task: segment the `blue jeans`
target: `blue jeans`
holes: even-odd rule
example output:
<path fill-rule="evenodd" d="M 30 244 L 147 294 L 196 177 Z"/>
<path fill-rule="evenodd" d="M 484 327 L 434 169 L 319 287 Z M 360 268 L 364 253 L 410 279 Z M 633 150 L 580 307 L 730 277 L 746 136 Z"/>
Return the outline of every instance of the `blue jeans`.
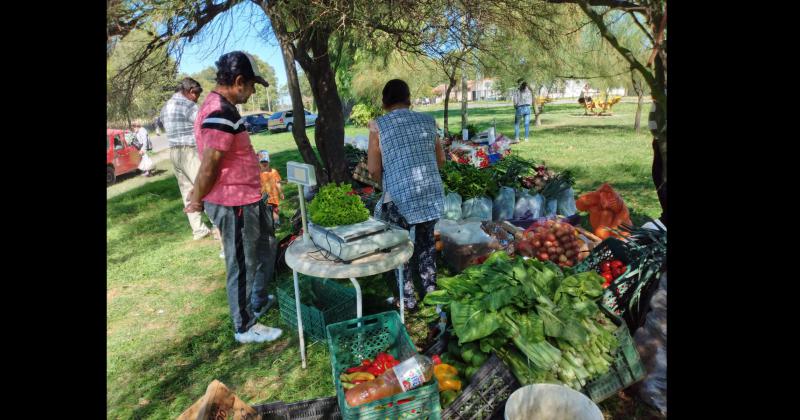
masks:
<path fill-rule="evenodd" d="M 519 140 L 519 133 L 520 129 L 519 126 L 521 117 L 524 117 L 525 131 L 525 138 L 529 137 L 530 118 L 531 110 L 530 105 L 524 105 L 516 108 L 514 126 L 515 124 L 515 139 Z"/>

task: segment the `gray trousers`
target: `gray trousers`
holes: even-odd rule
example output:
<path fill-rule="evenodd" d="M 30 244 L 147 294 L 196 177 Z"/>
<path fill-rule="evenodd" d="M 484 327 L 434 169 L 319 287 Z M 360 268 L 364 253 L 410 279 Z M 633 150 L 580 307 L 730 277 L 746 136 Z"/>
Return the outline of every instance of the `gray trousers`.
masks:
<path fill-rule="evenodd" d="M 229 307 L 235 331 L 239 333 L 245 332 L 256 323 L 254 314 L 266 304 L 268 299 L 267 284 L 273 278 L 277 246 L 274 230 L 271 207 L 262 201 L 242 206 L 223 206 L 208 202 L 204 203 L 207 215 L 220 230 L 221 238 L 225 251 L 226 275 L 226 287 Z"/>

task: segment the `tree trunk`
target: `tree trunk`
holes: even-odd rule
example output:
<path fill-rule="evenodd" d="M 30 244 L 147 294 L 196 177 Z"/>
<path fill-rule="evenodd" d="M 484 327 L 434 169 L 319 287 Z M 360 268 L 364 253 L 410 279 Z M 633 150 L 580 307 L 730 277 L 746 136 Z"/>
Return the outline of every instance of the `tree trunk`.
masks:
<path fill-rule="evenodd" d="M 637 89 L 637 84 L 634 84 L 634 89 L 636 93 L 638 98 L 637 103 L 637 110 L 636 108 L 634 127 L 636 134 L 640 134 L 640 127 L 641 115 L 643 104 L 643 99 L 644 93 L 642 88 L 640 85 Z"/>
<path fill-rule="evenodd" d="M 543 103 L 541 106 L 537 106 L 537 95 L 533 95 L 532 108 L 534 115 L 534 126 L 536 127 L 541 126 L 540 116 L 543 110 Z M 531 89 L 531 91 L 538 91 L 540 95 L 542 86 L 539 86 L 538 90 L 536 89 Z"/>
<path fill-rule="evenodd" d="M 468 124 L 467 107 L 467 93 L 468 89 L 466 75 L 465 66 L 462 62 L 461 83 L 461 130 L 466 129 Z"/>
<path fill-rule="evenodd" d="M 287 79 L 287 86 L 291 100 L 295 123 L 292 131 L 293 137 L 304 162 L 315 166 L 316 178 L 321 186 L 329 181 L 328 175 L 314 152 L 311 146 L 305 130 L 305 117 L 304 117 L 302 96 L 299 83 L 298 75 L 296 70 L 294 56 L 292 46 L 288 40 L 281 34 L 276 34 L 280 43 Z M 267 13 L 271 21 L 272 17 Z M 272 24 L 273 28 L 277 26 Z"/>
<path fill-rule="evenodd" d="M 448 85 L 446 89 L 444 101 L 444 128 L 445 136 L 449 136 L 449 105 L 450 95 L 453 88 L 456 82 L 454 78 L 451 78 Z"/>
<path fill-rule="evenodd" d="M 329 175 L 330 180 L 338 183 L 351 181 L 351 175 L 348 171 L 344 154 L 344 120 L 341 101 L 339 96 L 335 78 L 335 74 L 331 65 L 328 49 L 328 40 L 331 32 L 327 28 L 317 27 L 310 41 L 313 58 L 308 62 L 299 61 L 309 80 L 318 114 L 315 131 L 315 142 Z"/>

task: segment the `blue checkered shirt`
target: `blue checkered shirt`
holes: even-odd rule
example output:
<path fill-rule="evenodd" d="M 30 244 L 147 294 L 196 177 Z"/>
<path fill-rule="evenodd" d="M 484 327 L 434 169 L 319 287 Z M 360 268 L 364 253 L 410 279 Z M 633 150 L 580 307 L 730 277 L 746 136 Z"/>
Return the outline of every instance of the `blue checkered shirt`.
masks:
<path fill-rule="evenodd" d="M 416 224 L 441 218 L 444 206 L 444 191 L 436 160 L 436 143 L 437 131 L 435 121 L 431 116 L 406 109 L 398 109 L 376 119 L 376 123 L 378 127 L 383 170 L 383 188 L 389 195 L 408 224 Z M 382 197 L 377 204 L 375 216 L 379 218 L 383 201 Z"/>
<path fill-rule="evenodd" d="M 199 109 L 197 104 L 188 99 L 181 93 L 177 91 L 168 101 L 163 108 L 160 114 L 161 118 L 170 147 L 183 146 L 196 146 L 194 134 L 194 123 Z"/>

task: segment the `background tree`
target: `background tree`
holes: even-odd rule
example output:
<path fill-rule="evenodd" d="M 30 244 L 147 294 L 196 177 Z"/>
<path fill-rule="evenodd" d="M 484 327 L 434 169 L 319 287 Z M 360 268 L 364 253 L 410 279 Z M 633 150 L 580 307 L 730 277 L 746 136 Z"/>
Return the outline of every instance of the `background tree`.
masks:
<path fill-rule="evenodd" d="M 658 129 L 654 136 L 654 181 L 664 215 L 666 215 L 667 147 L 667 50 L 666 46 L 667 28 L 667 4 L 665 0 L 633 0 L 629 1 L 611 0 L 546 0 L 551 3 L 575 3 L 585 15 L 599 31 L 601 36 L 613 47 L 628 64 L 631 70 L 639 73 L 649 89 L 654 102 L 654 118 Z M 635 45 L 628 44 L 612 30 L 614 20 L 619 17 L 609 12 L 613 10 L 623 12 L 631 18 L 643 37 L 647 39 L 651 48 L 647 60 L 643 60 L 635 53 Z"/>
<path fill-rule="evenodd" d="M 129 64 L 131 57 L 148 40 L 148 34 L 143 30 L 132 30 L 124 39 L 120 38 L 114 45 L 107 64 L 107 118 L 112 124 L 116 121 L 125 121 L 127 127 L 131 128 L 132 119 L 152 119 L 160 110 L 161 105 L 168 99 L 176 85 L 175 76 L 177 72 L 175 61 L 168 56 L 165 49 L 161 48 L 147 57 L 141 70 L 131 74 L 129 78 L 120 78 L 114 77 Z"/>

